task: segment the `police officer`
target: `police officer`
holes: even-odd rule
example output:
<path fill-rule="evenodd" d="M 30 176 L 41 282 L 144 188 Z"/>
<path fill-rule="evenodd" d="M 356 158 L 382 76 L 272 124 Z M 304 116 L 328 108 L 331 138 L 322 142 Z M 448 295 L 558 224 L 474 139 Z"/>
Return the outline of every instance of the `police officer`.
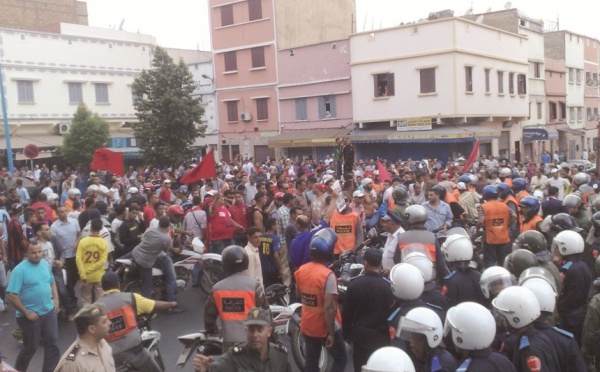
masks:
<path fill-rule="evenodd" d="M 517 217 L 509 208 L 506 204 L 498 201 L 499 191 L 497 186 L 489 185 L 483 188 L 482 198 L 485 202 L 481 205 L 481 209 L 477 227 L 477 236 L 482 229 L 484 233 L 483 243 L 485 267 L 502 264 L 509 251 L 510 236 L 509 233 L 509 227 Z"/>
<path fill-rule="evenodd" d="M 516 200 L 513 195 L 512 189 L 505 183 L 501 182 L 502 183 L 495 184 L 499 191 L 499 200 L 505 204 L 509 207 L 510 211 L 517 215 L 517 219 L 509 226 L 509 233 L 512 241 L 514 240 L 519 233 L 520 221 L 519 206 Z"/>
<path fill-rule="evenodd" d="M 481 273 L 469 265 L 473 255 L 473 247 L 471 241 L 467 236 L 459 235 L 452 235 L 448 237 L 444 243 L 445 256 L 452 273 L 443 278 L 443 282 L 441 294 L 447 297 L 452 307 L 463 302 L 471 301 L 486 306 L 487 302 L 480 288 Z"/>
<path fill-rule="evenodd" d="M 340 212 L 336 207 L 329 221 L 329 225 L 337 235 L 337 242 L 334 248 L 334 254 L 339 255 L 346 251 L 354 249 L 364 242 L 364 231 L 363 224 L 357 213 L 353 211 L 350 205 L 350 199 L 344 195 L 345 204 L 344 208 Z M 331 202 L 335 204 L 334 200 Z"/>
<path fill-rule="evenodd" d="M 309 247 L 309 255 L 312 261 L 303 265 L 294 274 L 297 285 L 297 295 L 302 301 L 302 319 L 300 331 L 304 337 L 306 346 L 305 363 L 305 371 L 312 372 L 319 370 L 318 364 L 323 342 L 334 360 L 332 370 L 340 371 L 344 370 L 347 360 L 347 355 L 341 327 L 342 323 L 337 304 L 337 281 L 334 273 L 325 265 L 333 260 L 333 250 L 337 240 L 335 233 L 330 227 L 322 230 L 313 237 Z"/>
<path fill-rule="evenodd" d="M 406 222 L 405 211 L 409 207 L 408 200 L 409 196 L 408 192 L 404 186 L 400 185 L 394 188 L 392 192 L 392 197 L 396 206 L 392 210 L 395 214 L 401 218 L 401 226 L 404 227 L 406 226 Z"/>
<path fill-rule="evenodd" d="M 62 356 L 54 372 L 107 371 L 105 372 L 115 372 L 115 364 L 112 355 L 111 348 L 104 338 L 107 336 L 111 323 L 106 314 L 105 308 L 104 304 L 99 303 L 84 306 L 74 317 L 74 321 L 78 335 L 76 340 L 68 347 L 66 352 Z"/>
<path fill-rule="evenodd" d="M 420 307 L 413 309 L 400 319 L 397 335 L 403 339 L 409 342 L 414 355 L 414 362 L 417 371 L 455 371 L 458 366 L 457 362 L 450 352 L 440 347 L 443 336 L 443 325 L 441 320 L 437 314 L 429 308 Z"/>
<path fill-rule="evenodd" d="M 582 329 L 586 314 L 585 307 L 592 280 L 591 274 L 588 267 L 582 260 L 581 255 L 584 250 L 584 242 L 582 236 L 573 231 L 562 231 L 554 238 L 553 245 L 553 251 L 560 255 L 563 262 L 560 272 L 563 279 L 563 287 L 558 298 L 557 307 L 561 327 L 569 332 L 573 333 L 577 342 L 581 347 L 581 341 Z"/>
<path fill-rule="evenodd" d="M 560 371 L 560 367 L 554 346 L 548 337 L 534 328 L 533 323 L 541 314 L 539 302 L 533 293 L 527 287 L 513 286 L 503 289 L 492 302 L 493 307 L 501 315 L 503 323 L 512 336 L 507 341 L 513 344 L 506 348 L 513 363 L 519 371 Z"/>
<path fill-rule="evenodd" d="M 353 348 L 353 358 L 355 371 L 360 372 L 362 366 L 366 364 L 369 357 L 375 350 L 390 344 L 389 329 L 387 319 L 390 313 L 390 309 L 394 301 L 390 286 L 390 282 L 383 278 L 380 273 L 382 254 L 380 250 L 373 248 L 368 248 L 364 254 L 364 274 L 352 279 L 348 287 L 342 313 L 342 328 L 344 337 Z"/>
<path fill-rule="evenodd" d="M 512 180 L 512 188 L 511 188 L 515 196 L 515 200 L 520 204 L 521 200 L 525 197 L 526 197 L 530 196 L 529 192 L 526 190 L 527 186 L 527 182 L 522 178 L 516 178 Z"/>
<path fill-rule="evenodd" d="M 388 346 L 379 349 L 372 354 L 367 363 L 362 369 L 362 372 L 398 372 L 415 371 L 414 365 L 408 354 L 402 350 L 395 347 Z"/>
<path fill-rule="evenodd" d="M 523 249 L 516 249 L 507 256 L 504 263 L 504 267 L 513 275 L 517 278 L 521 275 L 522 272 L 532 267 L 539 267 L 538 261 L 535 255 L 531 252 L 527 250 Z"/>
<path fill-rule="evenodd" d="M 592 299 L 589 304 L 583 327 L 582 342 L 582 352 L 589 372 L 595 372 L 600 371 L 600 348 L 598 348 L 598 340 L 600 337 L 600 294 L 596 294 Z"/>
<path fill-rule="evenodd" d="M 568 212 L 578 223 L 580 228 L 582 228 L 585 237 L 590 230 L 592 226 L 591 215 L 587 209 L 584 205 L 584 201 L 579 193 L 573 193 L 566 196 L 563 201 L 563 205 L 567 208 Z"/>
<path fill-rule="evenodd" d="M 473 302 L 464 302 L 448 310 L 446 321 L 443 328 L 448 331 L 453 344 L 460 356 L 460 364 L 457 371 L 473 372 L 486 371 L 490 371 L 515 372 L 516 370 L 513 364 L 503 355 L 494 351 L 490 347 L 495 337 L 496 329 L 495 320 L 490 311 L 481 305 Z"/>
<path fill-rule="evenodd" d="M 239 246 L 232 245 L 225 248 L 222 254 L 223 269 L 228 277 L 220 281 L 214 285 L 206 303 L 204 317 L 205 329 L 209 332 L 217 332 L 217 315 L 222 319 L 223 352 L 237 343 L 242 343 L 246 341 L 243 317 L 254 307 L 261 307 L 265 309 L 270 309 L 261 283 L 256 279 L 243 275 L 242 272 L 248 268 L 249 262 L 248 256 L 243 248 Z"/>
<path fill-rule="evenodd" d="M 196 354 L 194 361 L 194 370 L 198 372 L 203 372 L 207 371 L 216 372 L 273 371 L 291 372 L 291 367 L 287 359 L 287 351 L 285 347 L 281 345 L 268 342 L 272 332 L 271 317 L 270 311 L 259 307 L 254 307 L 249 311 L 244 323 L 244 327 L 247 343 L 229 349 L 226 353 L 214 360 L 210 357 L 205 356 L 201 354 Z"/>
<path fill-rule="evenodd" d="M 137 322 L 137 315 L 148 314 L 156 310 L 167 310 L 177 306 L 176 302 L 153 301 L 135 293 L 120 293 L 120 284 L 118 275 L 112 272 L 108 272 L 103 275 L 101 282 L 104 295 L 95 302 L 104 305 L 109 319 L 114 323 L 118 322 L 124 328 L 111 329 L 106 337 L 111 347 L 115 362 L 119 365 L 126 362 L 136 369 L 151 372 L 161 372 L 162 370 L 148 350 L 142 346 L 142 341 Z"/>
<path fill-rule="evenodd" d="M 590 196 L 595 195 L 596 191 L 593 187 L 589 185 L 590 179 L 591 177 L 587 174 L 583 172 L 579 172 L 573 176 L 573 182 L 575 189 L 581 193 L 584 204 L 587 208 L 590 204 Z"/>
<path fill-rule="evenodd" d="M 539 226 L 543 220 L 541 216 L 539 215 L 540 205 L 539 201 L 535 198 L 530 196 L 527 196 L 520 199 L 519 204 L 521 217 L 520 232 L 522 233 L 529 230 L 539 230 Z"/>
<path fill-rule="evenodd" d="M 558 359 L 560 371 L 568 372 L 585 371 L 586 367 L 580 350 L 572 334 L 559 328 L 551 326 L 549 320 L 552 316 L 555 309 L 556 301 L 556 294 L 553 284 L 553 279 L 551 275 L 540 267 L 533 270 L 529 270 L 523 273 L 519 279 L 519 285 L 530 290 L 536 297 L 540 306 L 541 314 L 533 323 L 534 328 L 549 338 L 553 345 Z"/>
<path fill-rule="evenodd" d="M 435 267 L 431 261 L 426 251 L 415 250 L 414 252 L 410 253 L 403 258 L 403 262 L 410 264 L 418 268 L 424 276 L 424 290 L 421 296 L 421 300 L 430 305 L 433 305 L 443 310 L 443 314 L 446 313 L 450 306 L 449 300 L 436 289 L 437 285 L 436 281 L 437 277 Z"/>
<path fill-rule="evenodd" d="M 407 231 L 398 235 L 398 248 L 394 255 L 394 263 L 401 263 L 403 256 L 408 254 L 403 250 L 415 243 L 423 244 L 429 253 L 430 258 L 436 267 L 437 277 L 442 277 L 448 274 L 448 270 L 446 266 L 444 257 L 441 252 L 440 246 L 436 235 L 425 228 L 425 223 L 427 220 L 427 210 L 422 205 L 414 205 L 407 208 L 405 212 L 407 227 Z"/>
<path fill-rule="evenodd" d="M 518 249 L 525 249 L 530 251 L 535 254 L 539 266 L 551 274 L 554 279 L 555 287 L 557 289 L 557 293 L 560 293 L 562 286 L 562 279 L 557 267 L 552 262 L 552 256 L 548 248 L 547 240 L 541 232 L 532 230 L 521 233 L 513 244 L 513 250 Z"/>

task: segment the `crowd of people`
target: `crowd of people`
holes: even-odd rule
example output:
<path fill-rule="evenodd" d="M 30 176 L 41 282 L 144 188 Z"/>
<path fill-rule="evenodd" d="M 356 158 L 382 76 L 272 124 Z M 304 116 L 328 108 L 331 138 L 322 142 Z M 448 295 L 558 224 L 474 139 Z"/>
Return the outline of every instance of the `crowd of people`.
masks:
<path fill-rule="evenodd" d="M 334 154 L 323 159 L 257 161 L 251 158 L 217 162 L 215 177 L 188 185 L 180 184 L 181 177 L 196 166 L 195 161 L 166 169 L 131 166 L 123 177 L 102 171 L 86 172 L 46 167 L 13 175 L 3 171 L 0 211 L 4 220 L 0 270 L 0 309 L 15 306 L 19 328 L 12 335 L 23 341 L 23 350 L 17 359 L 17 369 L 24 372 L 41 339 L 45 350 L 44 371 L 54 370 L 60 358 L 56 315 L 61 309 L 67 319 L 82 322 L 80 337 L 89 331 L 89 312 L 97 311 L 92 323 L 115 310 L 130 307 L 126 299 L 107 301 L 106 296 L 115 288 L 109 265 L 116 257 L 133 258 L 142 279 L 142 298 L 153 297 L 152 266 L 162 267 L 167 283 L 166 298 L 146 305 L 173 313 L 184 311 L 177 306 L 173 257 L 190 247 L 194 237 L 202 241 L 209 252 L 221 254 L 227 278 L 214 287 L 205 308 L 205 328 L 213 331 L 220 316 L 225 350 L 269 329 L 269 325 L 248 323 L 251 308 L 269 310 L 263 291 L 272 284 L 294 285 L 303 308 L 302 332 L 306 345 L 306 371 L 316 371 L 321 345 L 325 345 L 334 358 L 333 370 L 344 370 L 348 358 L 346 344 L 351 345 L 355 370 L 371 363 L 369 356 L 386 359 L 389 345 L 402 349 L 417 370 L 430 370 L 433 362 L 448 370 L 476 370 L 486 363 L 502 370 L 534 370 L 539 363 L 543 370 L 575 370 L 582 363 L 593 372 L 598 351 L 596 340 L 600 333 L 600 297 L 596 297 L 597 258 L 600 247 L 600 205 L 596 192 L 600 181 L 595 173 L 545 156 L 537 165 L 481 156 L 470 165 L 460 153 L 455 158 L 394 161 L 372 159 L 356 160 L 351 141 L 341 138 Z M 381 247 L 364 251 L 364 275 L 350 283 L 342 311 L 338 308 L 336 277 L 327 266 L 345 252 L 373 244 L 374 237 L 367 234 L 372 227 L 386 233 Z M 242 295 L 242 306 L 223 307 L 223 298 Z M 199 357 L 196 364 L 199 371 L 210 367 L 210 360 Z M 390 340 L 388 326 L 390 313 L 398 333 Z M 33 178 L 34 186 L 24 187 L 25 176 Z M 555 346 L 560 342 L 570 345 L 568 352 Z M 109 309 L 92 307 L 104 301 Z M 469 332 L 472 323 L 482 326 Z"/>

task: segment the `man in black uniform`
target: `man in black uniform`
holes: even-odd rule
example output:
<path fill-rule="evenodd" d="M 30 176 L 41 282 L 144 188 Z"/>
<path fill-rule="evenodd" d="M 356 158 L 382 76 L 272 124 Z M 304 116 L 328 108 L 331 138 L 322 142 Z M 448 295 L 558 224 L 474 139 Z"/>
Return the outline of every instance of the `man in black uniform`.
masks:
<path fill-rule="evenodd" d="M 379 249 L 369 248 L 364 255 L 364 275 L 352 279 L 348 287 L 345 302 L 342 313 L 343 336 L 353 347 L 353 359 L 356 372 L 360 372 L 362 366 L 366 364 L 370 355 L 376 350 L 390 344 L 390 340 L 387 319 L 394 299 L 389 282 L 381 276 L 380 272 L 382 253 Z"/>
<path fill-rule="evenodd" d="M 533 292 L 524 287 L 512 286 L 502 290 L 492 303 L 496 311 L 501 315 L 503 323 L 512 335 L 506 341 L 508 345 L 505 351 L 519 371 L 561 371 L 557 355 L 558 351 L 547 336 L 534 328 L 533 323 L 541 314 L 540 305 Z"/>
<path fill-rule="evenodd" d="M 585 320 L 586 312 L 587 298 L 592 281 L 591 274 L 588 267 L 582 260 L 581 255 L 584 250 L 584 241 L 580 234 L 573 231 L 562 231 L 554 238 L 553 245 L 553 251 L 560 256 L 563 264 L 560 269 L 560 274 L 563 279 L 563 286 L 558 298 L 557 307 L 561 328 L 573 334 L 579 346 L 581 346 L 581 340 L 583 324 Z"/>

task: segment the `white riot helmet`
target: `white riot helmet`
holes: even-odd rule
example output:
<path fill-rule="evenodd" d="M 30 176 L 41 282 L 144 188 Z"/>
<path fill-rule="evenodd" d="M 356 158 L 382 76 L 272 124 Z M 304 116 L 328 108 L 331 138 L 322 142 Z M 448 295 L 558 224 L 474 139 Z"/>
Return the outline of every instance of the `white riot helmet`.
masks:
<path fill-rule="evenodd" d="M 518 285 L 522 285 L 526 281 L 534 278 L 544 280 L 549 283 L 555 293 L 558 293 L 556 280 L 552 274 L 547 270 L 541 267 L 531 267 L 522 272 L 518 280 Z"/>
<path fill-rule="evenodd" d="M 575 185 L 579 186 L 588 182 L 588 175 L 585 173 L 582 172 L 575 174 L 573 178 L 573 183 L 574 181 Z"/>
<path fill-rule="evenodd" d="M 574 193 L 571 193 L 573 194 L 566 195 L 563 200 L 563 206 L 567 207 L 567 208 L 571 207 L 572 208 L 580 208 L 583 204 L 583 199 L 578 195 Z"/>
<path fill-rule="evenodd" d="M 473 256 L 473 248 L 471 240 L 467 237 L 462 235 L 450 235 L 443 244 L 443 248 L 445 257 L 447 262 L 453 262 L 470 261 Z"/>
<path fill-rule="evenodd" d="M 497 266 L 492 266 L 484 270 L 480 278 L 480 285 L 483 295 L 488 299 L 492 298 L 502 291 L 504 288 L 509 287 L 513 285 L 513 281 L 511 275 L 509 271 L 503 267 Z"/>
<path fill-rule="evenodd" d="M 532 323 L 540 316 L 541 312 L 539 303 L 534 293 L 525 287 L 515 286 L 504 288 L 492 302 L 493 307 L 507 320 L 511 327 L 518 329 L 522 328 Z"/>
<path fill-rule="evenodd" d="M 541 311 L 553 313 L 555 309 L 556 303 L 556 293 L 550 283 L 543 279 L 539 278 L 531 278 L 524 281 L 520 286 L 529 289 L 536 297 L 538 301 Z"/>
<path fill-rule="evenodd" d="M 552 251 L 556 253 L 560 254 L 560 256 L 567 256 L 584 252 L 584 241 L 582 237 L 578 232 L 566 230 L 559 233 L 554 237 L 552 245 Z"/>
<path fill-rule="evenodd" d="M 508 168 L 504 167 L 506 168 L 501 168 L 499 172 L 499 177 L 504 177 L 502 178 L 510 177 L 512 174 L 512 172 L 510 168 Z"/>
<path fill-rule="evenodd" d="M 418 268 L 422 272 L 424 279 L 425 283 L 431 282 L 437 278 L 436 271 L 433 263 L 429 257 L 425 254 L 420 252 L 412 252 L 403 258 L 402 262 L 412 265 Z"/>
<path fill-rule="evenodd" d="M 411 226 L 417 224 L 424 223 L 427 219 L 427 210 L 421 205 L 410 205 L 405 211 L 406 220 L 408 225 Z"/>
<path fill-rule="evenodd" d="M 401 300 L 414 300 L 420 297 L 423 293 L 425 280 L 422 272 L 416 267 L 410 264 L 404 263 L 400 263 L 392 267 L 390 274 L 391 288 L 394 295 Z"/>
<path fill-rule="evenodd" d="M 416 333 L 426 337 L 428 345 L 431 349 L 436 348 L 441 343 L 444 331 L 442 322 L 439 316 L 432 310 L 425 307 L 418 307 L 411 310 L 404 316 L 400 318 L 397 334 L 397 336 L 407 341 L 411 341 Z"/>
<path fill-rule="evenodd" d="M 362 367 L 362 372 L 416 372 L 413 363 L 408 354 L 399 348 L 390 346 L 386 346 L 377 350 L 371 354 L 366 365 Z"/>
<path fill-rule="evenodd" d="M 56 193 L 53 193 L 46 199 L 50 202 L 54 202 L 58 201 L 59 197 L 60 196 Z"/>
<path fill-rule="evenodd" d="M 94 192 L 92 193 L 97 193 L 99 191 L 99 187 L 97 185 L 93 184 L 88 187 L 86 192 L 89 193 Z"/>
<path fill-rule="evenodd" d="M 74 187 L 68 190 L 68 196 L 71 197 L 79 196 L 81 195 L 81 191 L 77 188 Z"/>
<path fill-rule="evenodd" d="M 454 345 L 458 348 L 464 350 L 480 350 L 488 348 L 493 342 L 496 332 L 496 323 L 491 312 L 483 306 L 474 302 L 463 302 L 449 309 L 447 313 L 444 328 L 444 337 L 450 333 Z"/>

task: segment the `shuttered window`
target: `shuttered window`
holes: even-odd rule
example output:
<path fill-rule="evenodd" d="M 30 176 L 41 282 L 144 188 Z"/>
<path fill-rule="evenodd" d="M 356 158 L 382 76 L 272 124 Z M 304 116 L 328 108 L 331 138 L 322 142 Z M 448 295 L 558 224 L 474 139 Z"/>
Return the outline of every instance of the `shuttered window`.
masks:
<path fill-rule="evenodd" d="M 306 98 L 299 98 L 295 100 L 296 116 L 296 120 L 306 120 L 308 119 L 307 114 L 307 102 Z"/>
<path fill-rule="evenodd" d="M 428 68 L 426 69 L 420 69 L 420 93 L 436 93 L 435 72 L 435 68 Z"/>
<path fill-rule="evenodd" d="M 225 5 L 221 7 L 220 6 L 221 16 L 221 26 L 225 26 L 232 25 L 234 22 L 233 12 L 233 8 L 231 4 L 227 5 Z"/>
<path fill-rule="evenodd" d="M 336 105 L 336 101 L 335 96 L 320 96 L 319 99 L 319 118 L 323 119 L 326 118 L 337 118 Z"/>
<path fill-rule="evenodd" d="M 82 87 L 82 83 L 76 82 L 69 82 L 68 85 L 69 103 L 74 104 L 78 104 L 82 102 L 83 102 Z"/>
<path fill-rule="evenodd" d="M 104 83 L 96 83 L 95 86 L 96 103 L 109 103 L 108 84 Z"/>
<path fill-rule="evenodd" d="M 230 122 L 237 122 L 238 120 L 238 102 L 236 101 L 228 101 L 227 103 L 226 101 L 227 109 L 227 121 Z"/>
<path fill-rule="evenodd" d="M 260 98 L 256 100 L 257 120 L 268 120 L 268 103 L 267 98 Z"/>
<path fill-rule="evenodd" d="M 17 86 L 18 103 L 35 103 L 33 85 L 33 81 L 25 80 L 16 80 Z"/>
<path fill-rule="evenodd" d="M 224 63 L 225 71 L 236 71 L 237 69 L 237 60 L 236 51 L 231 51 L 229 52 L 225 52 L 224 55 Z"/>
<path fill-rule="evenodd" d="M 265 63 L 264 48 L 262 47 L 254 47 L 256 48 L 251 48 L 251 52 L 252 68 L 254 68 L 265 67 Z"/>
<path fill-rule="evenodd" d="M 262 19 L 262 11 L 261 0 L 248 0 L 249 20 L 252 21 Z"/>

